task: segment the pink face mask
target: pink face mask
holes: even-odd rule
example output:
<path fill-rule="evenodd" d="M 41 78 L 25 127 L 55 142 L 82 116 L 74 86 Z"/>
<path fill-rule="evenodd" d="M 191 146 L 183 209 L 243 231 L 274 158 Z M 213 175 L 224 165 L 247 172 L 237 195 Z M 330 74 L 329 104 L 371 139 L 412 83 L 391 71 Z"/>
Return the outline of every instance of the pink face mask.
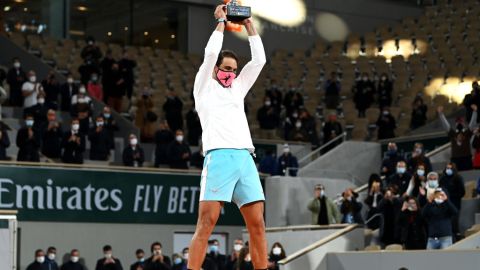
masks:
<path fill-rule="evenodd" d="M 228 71 L 224 71 L 220 69 L 219 68 L 216 74 L 218 80 L 223 87 L 230 87 L 236 77 L 236 75 L 234 72 Z"/>

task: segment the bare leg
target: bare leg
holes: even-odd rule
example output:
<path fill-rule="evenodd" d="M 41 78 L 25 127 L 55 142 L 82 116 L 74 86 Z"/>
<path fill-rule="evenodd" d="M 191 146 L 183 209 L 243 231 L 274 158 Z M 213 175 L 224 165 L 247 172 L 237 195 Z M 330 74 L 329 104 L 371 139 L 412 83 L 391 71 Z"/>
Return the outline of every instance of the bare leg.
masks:
<path fill-rule="evenodd" d="M 260 201 L 256 202 L 242 206 L 240 209 L 246 224 L 250 237 L 250 253 L 255 270 L 256 269 L 267 269 L 267 246 L 265 232 L 265 226 L 263 214 L 264 210 L 264 201 Z"/>
<path fill-rule="evenodd" d="M 196 270 L 200 270 L 206 255 L 206 251 L 209 238 L 218 220 L 223 203 L 222 202 L 206 201 L 201 201 L 199 204 L 199 215 L 197 223 L 196 231 L 193 237 L 189 250 L 188 269 Z"/>

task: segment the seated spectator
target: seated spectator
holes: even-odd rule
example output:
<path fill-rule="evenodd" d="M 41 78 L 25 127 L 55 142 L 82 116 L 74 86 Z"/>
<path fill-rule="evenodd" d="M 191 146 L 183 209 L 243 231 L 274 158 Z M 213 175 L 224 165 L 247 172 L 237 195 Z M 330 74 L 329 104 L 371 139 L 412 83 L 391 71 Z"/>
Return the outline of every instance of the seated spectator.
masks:
<path fill-rule="evenodd" d="M 308 142 L 310 142 L 312 146 L 312 149 L 315 149 L 319 147 L 319 138 L 316 127 L 316 123 L 315 118 L 311 116 L 309 112 L 305 109 L 300 110 L 299 118 L 302 122 L 302 126 L 306 132 L 308 137 Z"/>
<path fill-rule="evenodd" d="M 67 79 L 65 83 L 61 85 L 60 92 L 60 107 L 61 111 L 65 112 L 69 112 L 71 111 L 72 101 L 73 96 L 77 94 L 78 92 L 78 88 L 74 81 L 73 75 L 70 72 L 67 76 Z"/>
<path fill-rule="evenodd" d="M 340 213 L 343 215 L 341 223 L 353 224 L 355 223 L 359 224 L 363 224 L 363 219 L 361 215 L 362 204 L 357 201 L 358 194 L 352 190 L 354 189 L 348 188 L 342 193 L 343 200 L 340 209 Z"/>
<path fill-rule="evenodd" d="M 295 125 L 298 119 L 298 111 L 296 110 L 294 110 L 291 115 L 287 115 L 282 125 L 283 125 L 284 131 L 283 137 L 285 140 L 289 140 L 290 138 L 290 133 L 295 129 Z"/>
<path fill-rule="evenodd" d="M 150 88 L 145 86 L 142 93 L 142 98 L 137 100 L 137 110 L 135 116 L 135 122 L 136 126 L 140 128 L 141 136 L 141 140 L 144 142 L 149 142 L 153 141 L 156 126 L 156 122 L 158 118 L 157 114 L 154 111 L 154 103 Z"/>
<path fill-rule="evenodd" d="M 185 261 L 183 260 L 182 255 L 176 253 L 172 255 L 173 264 L 171 269 L 174 270 L 182 270 L 186 269 L 187 265 Z"/>
<path fill-rule="evenodd" d="M 290 131 L 288 138 L 288 140 L 292 141 L 296 141 L 309 142 L 309 137 L 307 132 L 305 128 L 303 127 L 302 122 L 300 119 L 297 119 L 295 123 L 295 125 L 294 129 Z"/>
<path fill-rule="evenodd" d="M 78 250 L 77 249 L 73 249 L 70 253 L 70 259 L 69 261 L 64 263 L 61 267 L 61 270 L 84 270 L 86 269 L 84 265 L 81 263 L 80 262 L 80 254 Z"/>
<path fill-rule="evenodd" d="M 452 218 L 458 215 L 458 211 L 448 198 L 445 192 L 441 189 L 436 189 L 433 195 L 428 198 L 428 202 L 424 208 L 422 214 L 428 226 L 427 229 L 428 234 L 427 247 L 428 250 L 437 249 L 444 249 L 452 245 L 453 241 L 452 236 Z"/>
<path fill-rule="evenodd" d="M 74 107 L 75 105 L 82 104 L 86 104 L 90 106 L 92 101 L 90 97 L 87 95 L 87 91 L 85 86 L 84 85 L 80 85 L 78 91 L 78 93 L 72 96 L 71 102 L 71 106 Z"/>
<path fill-rule="evenodd" d="M 364 202 L 369 208 L 367 215 L 367 220 L 371 220 L 367 225 L 369 229 L 375 230 L 380 228 L 381 222 L 381 217 L 377 215 L 381 213 L 379 207 L 381 200 L 382 202 L 383 196 L 381 186 L 381 182 L 378 178 L 377 180 L 373 181 L 369 190 L 368 195 Z"/>
<path fill-rule="evenodd" d="M 463 178 L 457 171 L 455 163 L 449 162 L 444 169 L 443 174 L 439 181 L 440 187 L 446 191 L 452 204 L 454 205 L 459 212 L 461 211 L 462 199 L 465 195 L 465 186 Z M 452 225 L 454 236 L 456 237 L 455 240 L 459 238 L 460 234 L 459 223 L 459 217 L 457 214 L 452 221 Z"/>
<path fill-rule="evenodd" d="M 79 164 L 83 164 L 83 158 L 84 160 L 83 154 L 85 150 L 85 135 L 80 132 L 80 123 L 78 119 L 73 119 L 71 123 L 71 127 L 70 131 L 66 131 L 63 136 L 62 145 L 63 152 L 62 157 L 62 162 L 66 163 Z"/>
<path fill-rule="evenodd" d="M 44 270 L 45 254 L 43 250 L 38 249 L 38 250 L 35 251 L 35 258 L 34 262 L 33 262 L 27 266 L 26 270 Z"/>
<path fill-rule="evenodd" d="M 182 115 L 183 103 L 177 95 L 174 90 L 169 90 L 167 93 L 167 98 L 163 106 L 163 111 L 165 112 L 165 116 L 169 126 L 172 130 L 177 130 L 182 129 L 183 131 L 183 119 Z"/>
<path fill-rule="evenodd" d="M 265 94 L 265 95 L 269 97 L 272 103 L 272 106 L 278 111 L 282 110 L 281 109 L 283 97 L 282 93 L 279 88 L 274 79 L 272 79 L 271 83 L 270 88 L 266 89 Z"/>
<path fill-rule="evenodd" d="M 403 157 L 403 156 L 398 153 L 398 149 L 396 144 L 392 142 L 388 142 L 388 148 L 385 156 L 382 162 L 381 169 L 381 175 L 387 178 L 396 173 L 396 167 L 398 162 L 401 161 L 405 161 Z"/>
<path fill-rule="evenodd" d="M 56 107 L 54 106 L 47 105 L 45 102 L 45 96 L 43 93 L 39 93 L 38 97 L 37 104 L 24 110 L 25 115 L 26 114 L 33 115 L 35 123 L 34 127 L 43 133 L 43 132 L 46 128 L 48 124 L 47 114 L 49 110 L 56 110 Z"/>
<path fill-rule="evenodd" d="M 380 109 L 381 110 L 386 107 L 390 107 L 392 104 L 392 100 L 393 84 L 386 73 L 382 73 L 380 77 L 380 79 L 378 83 L 377 88 L 378 101 Z"/>
<path fill-rule="evenodd" d="M 171 266 L 171 261 L 169 257 L 162 253 L 162 244 L 158 242 L 154 242 L 151 246 L 151 248 L 152 256 L 146 260 L 145 265 L 145 270 L 170 270 Z"/>
<path fill-rule="evenodd" d="M 137 261 L 130 266 L 130 270 L 143 270 L 145 267 L 145 253 L 143 249 L 137 249 L 135 254 L 136 256 Z"/>
<path fill-rule="evenodd" d="M 8 128 L 1 120 L 0 123 L 0 160 L 10 160 L 8 159 L 6 151 L 8 150 L 6 149 L 10 147 L 10 140 L 8 134 Z"/>
<path fill-rule="evenodd" d="M 202 129 L 200 120 L 197 112 L 194 106 L 196 105 L 193 105 L 191 109 L 187 112 L 186 117 L 186 123 L 188 132 L 187 135 L 188 140 L 188 144 L 192 146 L 198 146 L 199 144 L 200 138 L 202 134 Z"/>
<path fill-rule="evenodd" d="M 472 118 L 473 112 L 472 105 L 474 105 L 478 108 L 480 105 L 480 87 L 477 81 L 476 81 L 472 83 L 472 89 L 470 94 L 465 95 L 463 102 L 463 106 L 465 107 L 466 111 L 466 121 L 470 122 L 471 118 Z M 477 121 L 478 123 L 478 118 Z"/>
<path fill-rule="evenodd" d="M 272 246 L 271 250 L 269 254 L 268 270 L 279 270 L 279 267 L 278 262 L 286 258 L 286 253 L 283 247 L 279 242 L 275 242 Z"/>
<path fill-rule="evenodd" d="M 395 194 L 394 190 L 388 187 L 384 194 L 383 198 L 380 202 L 378 206 L 378 211 L 382 214 L 383 220 L 383 226 L 381 229 L 381 241 L 386 247 L 387 245 L 399 243 L 397 232 L 397 228 L 396 221 L 399 212 L 401 208 L 401 203 L 399 199 Z"/>
<path fill-rule="evenodd" d="M 58 107 L 58 97 L 60 93 L 60 86 L 57 80 L 55 75 L 55 71 L 51 70 L 48 75 L 46 79 L 44 79 L 41 83 L 43 90 L 45 94 L 45 103 L 54 106 L 56 110 Z"/>
<path fill-rule="evenodd" d="M 37 104 L 37 95 L 44 90 L 40 83 L 37 82 L 37 78 L 35 73 L 33 70 L 28 72 L 28 81 L 24 82 L 22 86 L 22 94 L 24 102 L 23 105 L 24 108 L 28 108 L 33 106 Z"/>
<path fill-rule="evenodd" d="M 480 129 L 478 128 L 477 127 L 474 131 L 474 135 L 472 143 L 472 146 L 474 150 L 473 164 L 473 169 L 477 170 L 480 169 Z"/>
<path fill-rule="evenodd" d="M 259 124 L 262 134 L 262 138 L 268 139 L 272 139 L 275 137 L 276 129 L 279 124 L 279 113 L 272 104 L 270 98 L 266 96 L 264 99 L 264 104 L 257 112 L 257 120 Z"/>
<path fill-rule="evenodd" d="M 129 144 L 123 151 L 123 162 L 124 166 L 135 167 L 142 167 L 145 159 L 144 152 L 140 145 L 138 145 L 138 140 L 135 134 L 130 134 L 129 139 Z"/>
<path fill-rule="evenodd" d="M 110 76 L 111 78 L 108 94 L 109 98 L 108 101 L 108 105 L 118 112 L 122 112 L 123 99 L 126 94 L 126 82 L 124 77 L 122 73 L 119 69 L 118 63 L 113 63 Z"/>
<path fill-rule="evenodd" d="M 59 268 L 57 263 L 55 260 L 57 252 L 56 248 L 52 246 L 47 249 L 47 253 L 45 256 L 45 261 L 44 265 L 45 265 L 47 270 L 58 270 Z"/>
<path fill-rule="evenodd" d="M 290 148 L 288 144 L 284 144 L 283 149 L 283 155 L 280 156 L 277 163 L 278 167 L 276 174 L 276 175 L 280 175 L 284 176 L 287 175 L 287 170 L 288 172 L 288 176 L 292 176 L 293 177 L 297 176 L 298 168 L 299 167 L 297 159 L 291 152 Z"/>
<path fill-rule="evenodd" d="M 123 270 L 122 264 L 121 263 L 119 259 L 114 257 L 112 253 L 112 247 L 109 245 L 107 245 L 103 247 L 103 251 L 104 257 L 98 260 L 96 266 L 95 270 Z"/>
<path fill-rule="evenodd" d="M 61 126 L 61 124 L 57 121 L 56 116 L 56 112 L 53 110 L 49 110 L 47 114 L 47 127 L 43 129 L 42 142 L 42 154 L 49 158 L 59 159 L 61 155 L 61 149 L 63 133 Z"/>
<path fill-rule="evenodd" d="M 341 219 L 340 214 L 338 211 L 337 207 L 330 198 L 327 197 L 325 193 L 325 187 L 322 185 L 316 185 L 314 191 L 314 197 L 309 203 L 307 209 L 312 213 L 312 217 L 311 224 L 314 225 L 325 225 L 336 224 L 340 223 Z"/>
<path fill-rule="evenodd" d="M 240 253 L 238 261 L 237 270 L 254 270 L 253 264 L 251 260 L 251 257 L 248 246 L 245 247 L 244 246 L 240 252 Z"/>
<path fill-rule="evenodd" d="M 26 73 L 22 69 L 20 60 L 16 56 L 12 61 L 13 63 L 12 67 L 8 70 L 7 77 L 7 82 L 9 86 L 10 90 L 9 104 L 12 106 L 16 106 L 19 107 L 23 106 L 23 101 L 22 88 L 23 84 L 27 81 L 27 77 Z"/>
<path fill-rule="evenodd" d="M 358 110 L 358 116 L 364 118 L 366 110 L 370 107 L 374 99 L 375 90 L 375 86 L 373 82 L 369 78 L 368 73 L 363 73 L 361 80 L 358 80 L 352 90 L 354 95 L 353 99 L 357 110 Z"/>
<path fill-rule="evenodd" d="M 122 57 L 119 61 L 118 64 L 119 64 L 119 68 L 121 71 L 125 80 L 126 92 L 128 100 L 132 100 L 131 99 L 133 92 L 133 87 L 135 83 L 134 69 L 137 65 L 136 61 L 132 59 L 129 55 L 128 51 L 124 50 Z"/>
<path fill-rule="evenodd" d="M 226 261 L 226 256 L 223 254 L 221 254 L 219 249 L 220 245 L 219 241 L 215 239 L 208 241 L 208 249 L 207 258 L 209 258 L 215 265 L 217 270 L 223 270 L 225 269 Z"/>
<path fill-rule="evenodd" d="M 34 128 L 34 121 L 33 116 L 27 115 L 25 118 L 25 126 L 19 129 L 17 134 L 16 143 L 19 149 L 17 157 L 17 161 L 22 161 L 39 162 L 40 160 L 39 154 L 39 150 L 41 142 L 39 131 Z"/>
<path fill-rule="evenodd" d="M 260 160 L 259 168 L 259 172 L 262 173 L 272 175 L 276 175 L 277 171 L 276 171 L 278 166 L 276 158 L 272 150 L 267 150 L 264 157 Z"/>
<path fill-rule="evenodd" d="M 118 126 L 117 126 L 116 122 L 111 113 L 111 108 L 107 106 L 106 105 L 103 109 L 104 126 L 107 131 L 109 135 L 110 140 L 109 144 L 112 150 L 115 148 L 114 133 L 119 130 Z"/>
<path fill-rule="evenodd" d="M 426 236 L 425 227 L 426 225 L 422 216 L 420 206 L 418 202 L 415 197 L 408 196 L 404 201 L 398 218 L 398 222 L 400 242 L 407 250 L 414 250 L 425 249 L 426 245 Z"/>
<path fill-rule="evenodd" d="M 188 145 L 184 140 L 184 135 L 182 130 L 177 130 L 176 133 L 175 140 L 168 145 L 167 150 L 167 155 L 170 166 L 170 168 L 177 169 L 188 169 L 188 163 L 190 159 L 191 155 L 190 147 Z"/>
<path fill-rule="evenodd" d="M 103 116 L 97 116 L 94 127 L 90 131 L 88 137 L 91 144 L 90 149 L 90 160 L 97 160 L 104 161 L 108 160 L 110 154 L 111 144 L 110 146 L 111 140 L 109 134 L 107 130 L 104 125 L 105 123 Z"/>
<path fill-rule="evenodd" d="M 286 111 L 286 115 L 292 115 L 295 110 L 299 110 L 300 108 L 304 106 L 304 99 L 301 93 L 298 92 L 296 88 L 292 87 L 291 86 L 285 97 L 283 101 L 283 105 L 285 106 Z"/>
<path fill-rule="evenodd" d="M 87 84 L 86 89 L 88 93 L 88 95 L 97 100 L 101 102 L 103 101 L 103 90 L 101 84 L 99 84 L 98 79 L 98 74 L 94 73 L 93 73 L 90 78 L 89 82 Z"/>
<path fill-rule="evenodd" d="M 425 125 L 427 120 L 427 111 L 428 109 L 423 100 L 421 96 L 416 96 L 412 106 L 413 106 L 411 117 L 411 119 L 410 128 L 413 130 Z"/>
<path fill-rule="evenodd" d="M 407 164 L 408 171 L 412 172 L 413 171 L 419 166 L 417 165 L 423 164 L 425 167 L 425 172 L 428 173 L 432 171 L 432 167 L 430 159 L 426 157 L 426 153 L 424 149 L 424 147 L 422 143 L 415 143 L 414 146 L 411 157 L 408 161 Z"/>
<path fill-rule="evenodd" d="M 155 151 L 155 167 L 159 167 L 161 165 L 168 165 L 168 158 L 167 154 L 168 146 L 175 140 L 175 136 L 171 130 L 170 129 L 167 122 L 165 121 L 160 121 L 159 129 L 155 134 L 155 142 L 156 146 Z"/>
<path fill-rule="evenodd" d="M 244 247 L 243 242 L 243 240 L 239 238 L 238 238 L 234 240 L 234 244 L 233 248 L 232 253 L 227 259 L 226 268 L 226 270 L 236 270 L 237 268 L 238 262 L 242 248 Z"/>
<path fill-rule="evenodd" d="M 473 111 L 471 119 L 468 128 L 464 123 L 463 119 L 458 119 L 456 124 L 455 129 L 450 126 L 450 124 L 443 113 L 443 107 L 438 107 L 438 111 L 442 124 L 444 128 L 448 133 L 448 137 L 450 138 L 451 146 L 451 162 L 457 164 L 458 171 L 471 170 L 473 166 L 470 146 L 470 142 L 473 135 L 472 131 L 476 125 L 477 121 L 477 107 L 475 104 L 471 106 Z"/>
<path fill-rule="evenodd" d="M 428 172 L 426 172 L 426 170 L 425 165 L 421 164 L 420 163 L 417 167 L 415 172 L 412 177 L 410 181 L 406 192 L 405 195 L 410 196 L 417 198 L 418 197 L 420 192 L 420 188 L 425 188 L 427 180 L 426 176 Z"/>
<path fill-rule="evenodd" d="M 331 72 L 330 77 L 325 83 L 324 90 L 325 88 L 325 104 L 327 109 L 332 110 L 336 110 L 337 107 L 339 103 L 340 98 L 341 84 L 337 76 L 336 72 Z"/>
<path fill-rule="evenodd" d="M 337 121 L 337 116 L 335 112 L 331 112 L 328 117 L 328 121 L 324 123 L 323 130 L 323 144 L 326 144 L 337 137 L 343 133 L 343 129 L 341 124 Z M 339 140 L 333 143 L 324 150 L 324 154 L 325 153 L 332 149 L 343 141 Z"/>
<path fill-rule="evenodd" d="M 383 110 L 376 123 L 376 125 L 378 129 L 378 134 L 377 136 L 378 140 L 388 139 L 391 138 L 395 137 L 396 120 L 395 119 L 390 113 L 390 111 L 388 107 L 384 107 Z"/>
<path fill-rule="evenodd" d="M 407 170 L 406 163 L 403 161 L 398 161 L 396 169 L 396 173 L 391 175 L 390 177 L 385 179 L 387 184 L 383 185 L 388 188 L 388 187 L 392 188 L 395 192 L 396 193 L 400 195 L 404 194 L 407 190 L 412 176 L 411 175 Z"/>

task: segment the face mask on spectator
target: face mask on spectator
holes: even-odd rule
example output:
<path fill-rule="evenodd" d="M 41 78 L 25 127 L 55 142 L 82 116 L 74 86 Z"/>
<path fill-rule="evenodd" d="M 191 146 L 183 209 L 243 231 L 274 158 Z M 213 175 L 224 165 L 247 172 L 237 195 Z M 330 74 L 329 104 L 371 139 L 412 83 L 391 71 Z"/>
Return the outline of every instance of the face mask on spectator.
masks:
<path fill-rule="evenodd" d="M 416 205 L 409 204 L 408 208 L 406 208 L 410 211 L 416 211 L 417 210 Z"/>
<path fill-rule="evenodd" d="M 162 251 L 160 250 L 154 250 L 154 252 L 153 252 L 155 256 L 158 256 L 162 254 Z M 135 140 L 135 143 L 137 139 L 136 138 L 131 140 Z"/>
<path fill-rule="evenodd" d="M 68 78 L 67 81 L 67 83 L 72 84 L 74 82 L 73 78 Z"/>
<path fill-rule="evenodd" d="M 54 260 L 56 256 L 56 254 L 54 253 L 49 253 L 48 256 L 49 260 Z"/>
<path fill-rule="evenodd" d="M 32 127 L 34 124 L 34 120 L 29 120 L 31 119 L 25 121 L 27 127 Z"/>
<path fill-rule="evenodd" d="M 36 81 L 36 76 L 33 76 L 29 77 L 30 82 L 35 83 Z"/>
<path fill-rule="evenodd" d="M 188 260 L 189 258 L 189 253 L 184 253 L 183 256 L 184 260 Z"/>
<path fill-rule="evenodd" d="M 290 153 L 290 148 L 289 147 L 285 147 L 283 150 L 283 153 L 287 154 Z"/>
<path fill-rule="evenodd" d="M 418 169 L 417 172 L 418 176 L 424 176 L 425 174 L 425 170 L 421 169 Z"/>
<path fill-rule="evenodd" d="M 86 99 L 84 98 L 80 98 L 76 101 L 79 103 L 83 103 L 81 104 L 86 103 Z"/>
<path fill-rule="evenodd" d="M 108 259 L 112 258 L 112 253 L 105 253 L 104 255 L 106 259 Z"/>
<path fill-rule="evenodd" d="M 177 265 L 178 265 L 182 263 L 182 259 L 178 257 L 176 259 L 175 257 L 174 264 Z"/>
<path fill-rule="evenodd" d="M 109 117 L 110 119 L 111 114 L 109 113 L 104 113 L 103 116 L 108 119 Z"/>
<path fill-rule="evenodd" d="M 90 40 L 89 42 L 88 40 L 88 45 L 93 45 L 94 43 L 94 42 Z"/>
<path fill-rule="evenodd" d="M 368 77 L 364 76 L 363 79 L 364 82 L 368 81 Z"/>
<path fill-rule="evenodd" d="M 86 88 L 84 87 L 80 87 L 79 90 L 80 95 L 81 94 L 85 94 L 86 92 Z"/>
<path fill-rule="evenodd" d="M 404 174 L 406 172 L 406 168 L 404 167 L 397 167 L 397 173 L 400 174 Z"/>
<path fill-rule="evenodd" d="M 213 253 L 218 253 L 218 246 L 216 245 L 211 245 L 209 248 L 210 252 Z"/>
<path fill-rule="evenodd" d="M 72 255 L 71 260 L 73 263 L 77 263 L 79 261 L 79 257 L 77 256 L 73 256 Z"/>
<path fill-rule="evenodd" d="M 243 247 L 243 245 L 239 244 L 235 244 L 234 246 L 234 250 L 237 252 L 239 252 Z"/>
<path fill-rule="evenodd" d="M 298 113 L 293 113 L 292 116 L 294 118 L 298 118 Z"/>
<path fill-rule="evenodd" d="M 92 76 L 91 79 L 94 83 L 95 82 L 98 80 L 98 77 L 96 76 Z"/>
<path fill-rule="evenodd" d="M 396 155 L 397 151 L 396 149 L 390 149 L 387 151 L 387 155 L 392 156 Z"/>
<path fill-rule="evenodd" d="M 133 138 L 131 139 L 130 140 L 130 144 L 134 146 L 137 145 L 138 141 L 137 138 Z"/>
<path fill-rule="evenodd" d="M 436 198 L 434 199 L 435 203 L 440 204 L 441 204 L 445 201 L 444 200 L 439 198 Z"/>
<path fill-rule="evenodd" d="M 302 124 L 301 122 L 296 122 L 295 126 L 297 127 L 295 128 L 301 128 Z"/>
<path fill-rule="evenodd" d="M 386 79 L 385 75 L 384 77 L 383 75 L 381 78 L 382 81 L 385 81 Z"/>
<path fill-rule="evenodd" d="M 19 62 L 14 62 L 13 66 L 15 67 L 13 68 L 17 68 L 17 69 L 21 67 L 21 63 Z"/>
<path fill-rule="evenodd" d="M 423 151 L 422 148 L 416 148 L 415 151 L 417 154 L 422 154 Z"/>
<path fill-rule="evenodd" d="M 143 257 L 138 260 L 140 262 L 144 262 L 145 260 L 145 258 Z"/>
<path fill-rule="evenodd" d="M 99 128 L 100 127 L 104 125 L 104 122 L 102 121 L 97 121 L 96 124 Z"/>
<path fill-rule="evenodd" d="M 323 190 L 320 191 L 320 196 L 323 197 L 325 196 L 325 191 Z"/>
<path fill-rule="evenodd" d="M 79 130 L 80 125 L 78 124 L 72 124 L 72 130 L 76 132 L 77 131 Z"/>
<path fill-rule="evenodd" d="M 278 256 L 281 255 L 282 249 L 280 247 L 276 247 L 272 249 L 273 256 L 274 255 Z"/>
<path fill-rule="evenodd" d="M 176 137 L 176 141 L 180 143 L 183 142 L 184 136 L 182 135 L 177 135 Z"/>
<path fill-rule="evenodd" d="M 271 101 L 265 101 L 265 106 L 268 106 L 266 107 L 271 106 Z"/>
<path fill-rule="evenodd" d="M 45 257 L 43 256 L 38 256 L 37 258 L 36 256 L 36 261 L 41 264 L 43 264 L 45 261 Z"/>
<path fill-rule="evenodd" d="M 389 111 L 383 111 L 382 113 L 384 114 L 382 115 L 386 115 L 384 116 L 389 115 Z"/>
<path fill-rule="evenodd" d="M 37 103 L 42 105 L 43 104 L 45 103 L 45 99 L 43 98 L 39 98 L 37 101 Z"/>
<path fill-rule="evenodd" d="M 437 188 L 438 186 L 438 180 L 429 180 L 428 183 L 428 187 L 431 188 Z"/>
<path fill-rule="evenodd" d="M 445 173 L 449 176 L 453 175 L 453 170 L 449 168 L 448 167 L 445 171 Z"/>

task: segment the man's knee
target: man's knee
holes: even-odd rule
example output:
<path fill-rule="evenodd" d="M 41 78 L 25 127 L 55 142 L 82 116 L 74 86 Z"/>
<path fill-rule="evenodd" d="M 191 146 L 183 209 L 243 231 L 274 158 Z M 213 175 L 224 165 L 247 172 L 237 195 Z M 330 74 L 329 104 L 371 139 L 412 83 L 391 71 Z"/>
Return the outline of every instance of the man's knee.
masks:
<path fill-rule="evenodd" d="M 254 218 L 249 221 L 248 224 L 248 229 L 250 234 L 263 234 L 265 231 L 265 223 L 262 216 L 257 218 Z"/>
<path fill-rule="evenodd" d="M 214 215 L 210 214 L 206 214 L 199 216 L 198 225 L 198 226 L 201 232 L 207 232 L 213 230 L 214 227 L 216 223 L 217 219 Z"/>

